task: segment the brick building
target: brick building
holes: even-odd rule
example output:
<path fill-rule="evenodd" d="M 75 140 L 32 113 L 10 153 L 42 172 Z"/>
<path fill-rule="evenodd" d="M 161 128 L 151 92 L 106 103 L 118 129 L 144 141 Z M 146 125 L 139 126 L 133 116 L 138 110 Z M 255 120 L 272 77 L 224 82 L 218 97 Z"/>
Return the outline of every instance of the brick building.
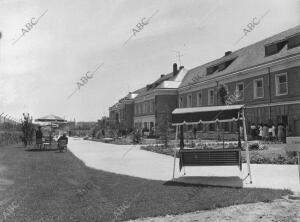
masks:
<path fill-rule="evenodd" d="M 130 93 L 121 99 L 115 104 L 111 107 L 109 109 L 109 120 L 110 124 L 116 125 L 122 130 L 130 131 L 133 129 L 134 125 L 134 100 L 138 94 L 142 92 L 145 89 L 143 88 Z"/>
<path fill-rule="evenodd" d="M 171 116 L 171 112 L 177 107 L 178 95 L 178 88 L 181 82 L 187 71 L 184 67 L 177 68 L 177 64 L 173 63 L 173 72 L 165 75 L 161 75 L 159 79 L 152 83 L 147 85 L 136 97 L 134 100 L 134 124 L 135 128 L 146 129 L 150 130 L 151 128 L 157 129 L 161 129 L 161 124 L 165 124 L 166 119 Z"/>
<path fill-rule="evenodd" d="M 229 104 L 245 104 L 246 110 L 247 125 L 249 126 L 252 122 L 257 124 L 262 123 L 278 125 L 277 124 L 282 123 L 286 125 L 288 130 L 288 135 L 295 135 L 300 136 L 300 33 L 300 26 L 298 26 L 251 45 L 233 52 L 227 51 L 223 57 L 189 70 L 183 80 L 179 88 L 179 92 L 178 103 L 179 107 L 194 107 L 220 105 Z M 236 131 L 236 125 L 227 123 L 222 128 L 229 134 Z M 199 130 L 205 132 L 215 132 L 216 126 L 213 123 L 206 128 L 199 126 Z"/>

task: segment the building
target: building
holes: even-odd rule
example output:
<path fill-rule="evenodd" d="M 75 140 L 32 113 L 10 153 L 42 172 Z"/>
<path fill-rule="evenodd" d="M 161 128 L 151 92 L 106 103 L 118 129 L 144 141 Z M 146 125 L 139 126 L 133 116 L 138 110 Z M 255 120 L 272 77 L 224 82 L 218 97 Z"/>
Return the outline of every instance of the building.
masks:
<path fill-rule="evenodd" d="M 134 100 L 134 124 L 135 128 L 147 130 L 156 129 L 158 130 L 165 125 L 171 115 L 171 112 L 177 107 L 178 97 L 178 88 L 181 82 L 187 71 L 183 66 L 178 69 L 176 62 L 173 65 L 173 72 L 165 75 L 161 75 L 159 79 L 158 79 L 141 90 Z"/>
<path fill-rule="evenodd" d="M 246 108 L 246 120 L 248 127 L 251 123 L 277 124 L 282 123 L 287 126 L 287 131 L 288 135 L 300 136 L 300 33 L 300 26 L 298 26 L 256 43 L 233 52 L 227 51 L 223 57 L 189 70 L 183 80 L 179 88 L 178 107 L 191 107 L 212 106 L 228 104 L 245 104 Z M 227 134 L 236 131 L 236 124 L 223 123 L 222 128 Z M 216 126 L 212 124 L 207 127 L 199 126 L 199 131 L 206 133 L 215 132 Z"/>
<path fill-rule="evenodd" d="M 134 127 L 134 100 L 136 96 L 144 90 L 143 88 L 130 93 L 121 99 L 115 104 L 111 107 L 109 109 L 109 123 L 117 126 L 122 130 L 131 131 Z"/>

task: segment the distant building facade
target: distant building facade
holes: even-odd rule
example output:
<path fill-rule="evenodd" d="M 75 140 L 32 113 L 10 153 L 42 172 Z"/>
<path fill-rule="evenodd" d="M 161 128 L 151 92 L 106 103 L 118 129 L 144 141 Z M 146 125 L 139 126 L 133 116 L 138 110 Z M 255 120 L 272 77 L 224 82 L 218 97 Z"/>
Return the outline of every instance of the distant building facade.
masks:
<path fill-rule="evenodd" d="M 172 111 L 177 107 L 178 95 L 178 88 L 183 78 L 187 71 L 184 67 L 177 68 L 177 64 L 173 63 L 173 72 L 166 75 L 161 75 L 161 77 L 154 82 L 148 85 L 138 94 L 134 100 L 134 127 L 137 129 L 142 129 L 148 131 L 154 129 L 157 134 L 160 128 L 162 124 L 166 124 L 166 119 L 170 119 Z"/>
<path fill-rule="evenodd" d="M 233 52 L 226 52 L 223 57 L 208 63 L 189 70 L 182 82 L 179 88 L 178 103 L 178 107 L 192 107 L 211 106 L 237 104 L 245 104 L 246 108 L 246 120 L 248 128 L 251 123 L 260 124 L 284 124 L 287 128 L 287 134 L 291 136 L 300 136 L 300 26 L 293 28 L 251 45 Z M 224 123 L 222 127 L 226 133 L 231 133 L 237 131 L 235 123 Z M 207 127 L 199 126 L 199 130 L 205 132 L 212 132 L 217 130 L 213 123 Z"/>

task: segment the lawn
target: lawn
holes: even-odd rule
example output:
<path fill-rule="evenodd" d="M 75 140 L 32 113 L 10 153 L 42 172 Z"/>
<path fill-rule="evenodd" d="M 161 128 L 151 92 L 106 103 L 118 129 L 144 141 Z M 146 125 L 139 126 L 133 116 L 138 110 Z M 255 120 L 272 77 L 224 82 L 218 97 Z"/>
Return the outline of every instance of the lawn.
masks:
<path fill-rule="evenodd" d="M 290 193 L 286 190 L 256 189 L 246 188 L 241 189 L 220 187 L 194 187 L 178 185 L 168 185 L 164 182 L 144 179 L 115 174 L 93 169 L 87 167 L 71 153 L 58 153 L 54 151 L 32 152 L 26 151 L 20 146 L 0 147 L 0 163 L 1 181 L 0 185 L 1 199 L 1 211 L 0 220 L 13 221 L 38 221 L 42 222 L 51 221 L 81 221 L 120 221 L 142 217 L 150 217 L 171 214 L 180 214 L 200 210 L 207 210 L 237 204 L 262 201 L 268 202 Z"/>

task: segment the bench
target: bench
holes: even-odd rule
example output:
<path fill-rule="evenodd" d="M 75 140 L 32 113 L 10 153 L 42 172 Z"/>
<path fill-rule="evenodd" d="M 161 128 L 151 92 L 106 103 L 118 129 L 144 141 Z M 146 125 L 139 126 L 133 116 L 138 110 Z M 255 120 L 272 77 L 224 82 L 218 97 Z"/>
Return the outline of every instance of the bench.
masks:
<path fill-rule="evenodd" d="M 242 163 L 241 150 L 239 149 L 207 149 L 209 150 L 201 149 L 181 149 L 180 151 L 179 149 L 180 165 L 180 169 L 185 166 L 238 166 L 241 171 L 242 169 Z"/>

